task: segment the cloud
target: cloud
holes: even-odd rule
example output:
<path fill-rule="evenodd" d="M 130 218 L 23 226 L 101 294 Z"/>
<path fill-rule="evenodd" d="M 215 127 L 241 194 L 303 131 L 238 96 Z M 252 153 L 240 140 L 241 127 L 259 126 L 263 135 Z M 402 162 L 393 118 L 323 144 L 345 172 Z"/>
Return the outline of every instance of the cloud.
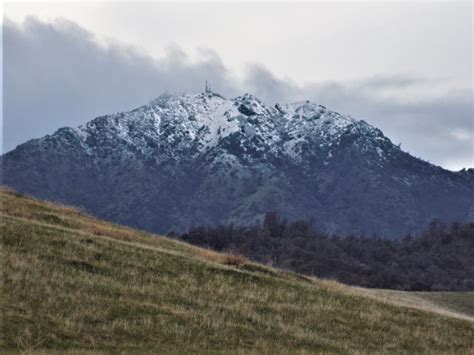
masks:
<path fill-rule="evenodd" d="M 139 49 L 110 40 L 104 41 L 72 22 L 62 19 L 48 24 L 29 17 L 22 25 L 6 20 L 3 27 L 4 59 L 4 82 L 3 151 L 8 151 L 26 140 L 48 134 L 63 126 L 77 126 L 99 115 L 129 110 L 142 104 L 164 92 L 201 92 L 205 80 L 211 81 L 213 88 L 225 96 L 232 97 L 249 91 L 268 103 L 312 100 L 334 110 L 366 121 L 382 129 L 387 136 L 412 154 L 448 168 L 474 167 L 473 146 L 474 140 L 472 87 L 444 92 L 443 80 L 422 78 L 406 74 L 374 75 L 373 77 L 350 82 L 328 82 L 300 84 L 288 78 L 278 77 L 261 64 L 249 64 L 242 75 L 232 72 L 214 50 L 200 49 L 196 60 L 176 46 L 168 48 L 159 58 L 153 58 Z"/>
<path fill-rule="evenodd" d="M 418 78 L 406 75 L 403 76 L 399 75 L 385 76 L 377 75 L 364 81 L 361 83 L 371 89 L 396 88 L 402 88 L 420 84 L 425 82 L 425 80 L 421 78 Z"/>

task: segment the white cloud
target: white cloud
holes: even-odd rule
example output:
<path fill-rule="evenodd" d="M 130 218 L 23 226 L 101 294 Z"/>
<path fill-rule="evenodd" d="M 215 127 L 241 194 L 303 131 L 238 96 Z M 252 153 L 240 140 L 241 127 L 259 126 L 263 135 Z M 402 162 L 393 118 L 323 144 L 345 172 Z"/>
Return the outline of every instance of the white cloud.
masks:
<path fill-rule="evenodd" d="M 451 135 L 458 140 L 464 142 L 474 142 L 474 130 L 471 130 L 459 128 L 455 128 L 455 129 L 451 131 Z"/>

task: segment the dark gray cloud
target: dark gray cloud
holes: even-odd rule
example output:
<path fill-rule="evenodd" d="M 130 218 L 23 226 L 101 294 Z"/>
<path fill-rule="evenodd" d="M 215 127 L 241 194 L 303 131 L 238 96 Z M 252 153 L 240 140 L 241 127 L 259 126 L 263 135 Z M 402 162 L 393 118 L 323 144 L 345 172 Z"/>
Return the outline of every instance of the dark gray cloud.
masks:
<path fill-rule="evenodd" d="M 253 93 L 268 103 L 310 99 L 339 112 L 363 119 L 379 127 L 396 143 L 401 142 L 404 149 L 431 162 L 450 168 L 473 165 L 473 110 L 472 87 L 440 94 L 429 93 L 434 81 L 407 75 L 376 76 L 355 82 L 328 82 L 301 85 L 289 79 L 277 77 L 262 65 L 249 65 L 242 78 L 237 78 L 225 65 L 217 54 L 210 50 L 201 50 L 199 58 L 193 61 L 178 47 L 171 48 L 158 59 L 149 56 L 138 49 L 110 41 L 100 43 L 95 36 L 72 22 L 61 20 L 47 24 L 30 17 L 21 25 L 5 20 L 3 29 L 4 51 L 4 87 L 3 146 L 5 152 L 31 138 L 45 135 L 63 126 L 76 126 L 99 115 L 132 109 L 165 92 L 202 92 L 204 80 L 210 80 L 216 90 L 227 96 L 235 96 L 245 91 Z"/>

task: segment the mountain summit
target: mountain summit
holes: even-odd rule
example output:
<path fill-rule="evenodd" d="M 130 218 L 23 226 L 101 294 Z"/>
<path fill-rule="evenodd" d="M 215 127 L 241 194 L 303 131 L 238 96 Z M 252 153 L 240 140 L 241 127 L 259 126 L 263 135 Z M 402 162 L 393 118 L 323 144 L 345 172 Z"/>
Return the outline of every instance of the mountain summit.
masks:
<path fill-rule="evenodd" d="M 474 178 L 472 174 L 451 172 L 411 156 L 392 143 L 381 131 L 365 122 L 333 112 L 322 106 L 308 101 L 268 106 L 249 93 L 229 100 L 211 91 L 195 95 L 162 95 L 148 104 L 132 111 L 99 117 L 78 128 L 61 128 L 53 134 L 26 142 L 2 157 L 4 183 L 22 192 L 44 198 L 81 206 L 95 215 L 132 226 L 157 232 L 179 231 L 194 225 L 226 223 L 252 224 L 261 219 L 267 211 L 276 211 L 288 219 L 313 218 L 316 227 L 330 233 L 374 233 L 387 236 L 398 236 L 421 229 L 434 218 L 450 221 L 466 221 L 474 208 Z"/>

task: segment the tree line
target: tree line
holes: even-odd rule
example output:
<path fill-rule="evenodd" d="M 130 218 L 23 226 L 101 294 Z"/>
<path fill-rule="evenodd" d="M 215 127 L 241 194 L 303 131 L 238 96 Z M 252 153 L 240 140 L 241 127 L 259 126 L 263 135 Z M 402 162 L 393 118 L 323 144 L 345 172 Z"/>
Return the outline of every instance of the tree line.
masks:
<path fill-rule="evenodd" d="M 351 235 L 347 236 L 330 235 L 316 231 L 310 221 L 304 220 L 289 222 L 273 212 L 267 213 L 261 225 L 249 227 L 239 226 L 232 224 L 213 227 L 195 227 L 180 235 L 171 235 L 191 244 L 219 251 L 225 251 L 241 254 L 259 262 L 304 274 L 336 280 L 348 284 L 366 287 L 418 291 L 459 291 L 474 290 L 474 223 L 458 223 L 446 224 L 438 220 L 432 221 L 424 231 L 415 236 L 408 235 L 398 240 L 382 238 Z"/>

